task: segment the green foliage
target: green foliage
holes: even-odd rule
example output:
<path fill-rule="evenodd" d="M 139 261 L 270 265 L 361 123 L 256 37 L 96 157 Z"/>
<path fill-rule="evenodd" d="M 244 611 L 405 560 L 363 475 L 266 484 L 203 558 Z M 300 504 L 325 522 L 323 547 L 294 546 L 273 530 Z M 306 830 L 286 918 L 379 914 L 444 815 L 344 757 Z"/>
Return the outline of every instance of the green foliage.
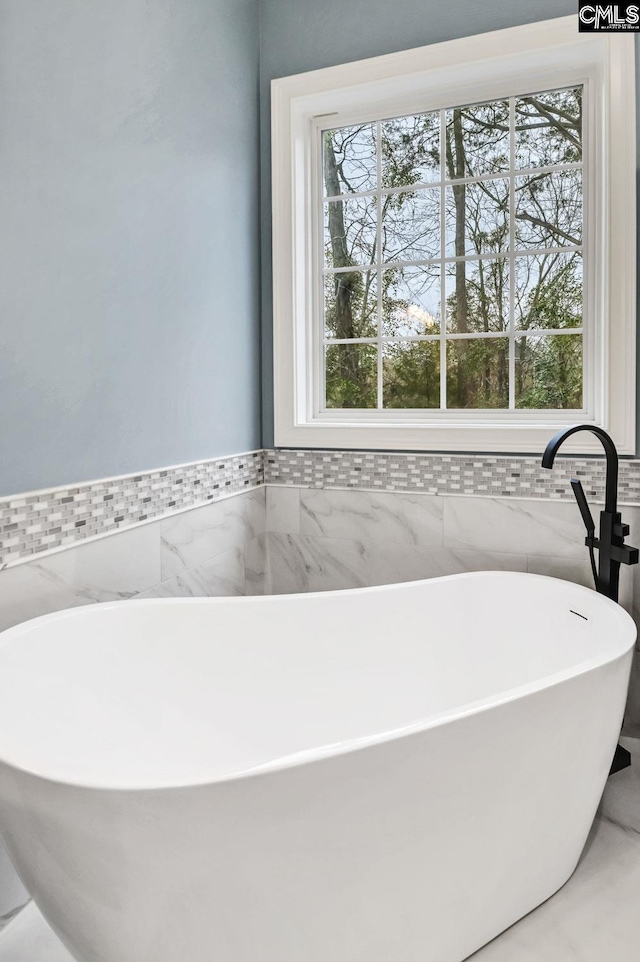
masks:
<path fill-rule="evenodd" d="M 581 327 L 583 322 L 582 313 L 582 279 L 578 274 L 578 259 L 573 257 L 566 260 L 557 271 L 536 284 L 535 288 L 529 294 L 524 309 L 520 327 L 528 329 L 559 329 Z"/>
<path fill-rule="evenodd" d="M 440 404 L 440 342 L 392 342 L 385 345 L 383 365 L 384 402 L 386 408 L 438 408 Z"/>
<path fill-rule="evenodd" d="M 541 409 L 576 409 L 582 407 L 582 342 L 580 336 L 570 335 L 544 338 L 526 338 L 534 343 L 523 348 L 519 358 L 520 346 L 516 341 L 516 404 L 518 408 Z"/>
<path fill-rule="evenodd" d="M 506 338 L 464 339 L 449 342 L 447 346 L 447 395 L 448 407 L 455 409 L 491 409 L 508 407 L 509 394 L 508 389 L 508 342 Z"/>
<path fill-rule="evenodd" d="M 377 404 L 377 350 L 375 346 L 356 344 L 329 345 L 326 350 L 326 407 L 332 409 L 356 409 L 375 408 Z"/>

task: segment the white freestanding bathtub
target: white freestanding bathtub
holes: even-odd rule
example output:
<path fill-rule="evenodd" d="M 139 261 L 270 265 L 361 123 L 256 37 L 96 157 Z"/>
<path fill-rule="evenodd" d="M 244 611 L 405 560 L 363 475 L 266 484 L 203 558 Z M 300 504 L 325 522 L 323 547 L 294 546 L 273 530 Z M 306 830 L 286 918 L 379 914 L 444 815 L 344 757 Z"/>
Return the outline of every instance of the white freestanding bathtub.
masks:
<path fill-rule="evenodd" d="M 478 573 L 388 587 L 285 597 L 157 600 L 106 604 L 45 616 L 0 635 L 0 829 L 13 861 L 47 921 L 80 962 L 459 962 L 551 895 L 573 874 L 605 784 L 621 723 L 636 628 L 624 610 L 591 590 L 530 574 Z"/>

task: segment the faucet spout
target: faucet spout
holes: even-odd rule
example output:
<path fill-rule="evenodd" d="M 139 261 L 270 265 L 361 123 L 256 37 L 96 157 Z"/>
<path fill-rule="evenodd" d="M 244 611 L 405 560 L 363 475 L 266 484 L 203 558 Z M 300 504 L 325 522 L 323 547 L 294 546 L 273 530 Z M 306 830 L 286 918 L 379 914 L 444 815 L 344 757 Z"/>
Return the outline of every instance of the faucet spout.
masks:
<path fill-rule="evenodd" d="M 577 432 L 588 431 L 595 435 L 602 443 L 606 458 L 605 509 L 608 513 L 615 514 L 617 510 L 618 464 L 618 455 L 613 441 L 609 434 L 601 428 L 595 425 L 576 424 L 564 429 L 556 433 L 548 443 L 542 458 L 542 467 L 549 469 L 552 468 L 557 452 L 566 439 Z"/>

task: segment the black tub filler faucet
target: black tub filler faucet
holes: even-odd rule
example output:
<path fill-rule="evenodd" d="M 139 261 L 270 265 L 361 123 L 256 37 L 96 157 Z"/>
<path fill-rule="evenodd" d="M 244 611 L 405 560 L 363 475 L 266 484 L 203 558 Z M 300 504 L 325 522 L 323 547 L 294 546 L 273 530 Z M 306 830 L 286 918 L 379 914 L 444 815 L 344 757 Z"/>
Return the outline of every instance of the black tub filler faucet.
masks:
<path fill-rule="evenodd" d="M 600 514 L 598 538 L 595 534 L 595 524 L 580 479 L 571 479 L 571 485 L 587 531 L 585 543 L 589 550 L 591 564 L 596 590 L 617 602 L 619 595 L 619 576 L 621 564 L 634 565 L 639 561 L 639 549 L 625 545 L 625 538 L 629 533 L 629 526 L 623 523 L 617 508 L 618 469 L 619 459 L 613 439 L 602 429 L 594 425 L 578 424 L 559 431 L 548 443 L 542 459 L 542 468 L 551 469 L 558 450 L 568 437 L 580 431 L 588 431 L 598 437 L 602 444 L 606 455 L 605 504 Z M 630 765 L 630 755 L 624 748 L 618 746 L 611 771 L 612 773 Z M 598 565 L 596 566 L 594 551 L 598 548 Z"/>

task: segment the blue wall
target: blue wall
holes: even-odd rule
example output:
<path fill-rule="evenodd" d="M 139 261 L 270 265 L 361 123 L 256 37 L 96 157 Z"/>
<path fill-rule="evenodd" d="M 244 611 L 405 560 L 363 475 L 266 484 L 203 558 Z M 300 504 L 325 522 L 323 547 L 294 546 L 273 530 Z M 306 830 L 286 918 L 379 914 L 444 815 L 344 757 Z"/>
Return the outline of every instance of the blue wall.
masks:
<path fill-rule="evenodd" d="M 275 78 L 479 33 L 577 13 L 576 0 L 433 0 L 264 0 L 261 10 L 261 148 L 262 164 L 261 201 L 263 223 L 262 242 L 263 358 L 263 443 L 269 447 L 273 442 L 272 310 L 270 184 L 270 81 Z"/>
<path fill-rule="evenodd" d="M 260 444 L 258 169 L 258 13 L 256 0 L 3 0 L 0 34 L 0 495 L 252 449 Z"/>
<path fill-rule="evenodd" d="M 0 39 L 0 495 L 242 451 L 260 445 L 260 341 L 262 337 L 262 443 L 273 443 L 270 211 L 270 80 L 276 77 L 575 12 L 575 0 L 448 0 L 282 0 L 55 0 L 3 0 Z M 260 8 L 260 115 L 258 99 L 258 4 Z M 262 222 L 261 259 L 258 238 L 260 214 Z M 260 330 L 260 270 L 263 308 Z"/>

